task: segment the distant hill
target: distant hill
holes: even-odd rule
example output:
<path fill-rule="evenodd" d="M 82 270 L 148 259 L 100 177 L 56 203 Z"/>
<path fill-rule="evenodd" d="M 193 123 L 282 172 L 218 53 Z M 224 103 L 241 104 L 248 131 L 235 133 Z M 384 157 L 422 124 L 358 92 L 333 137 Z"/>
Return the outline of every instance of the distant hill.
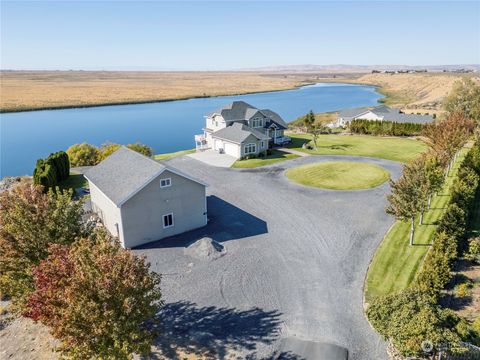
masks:
<path fill-rule="evenodd" d="M 346 65 L 344 64 L 324 65 L 304 64 L 302 65 L 292 65 L 270 66 L 250 68 L 240 69 L 240 71 L 250 71 L 273 72 L 356 72 L 360 73 L 365 72 L 371 72 L 372 70 L 387 71 L 410 70 L 416 70 L 441 71 L 445 70 L 449 71 L 460 70 L 462 69 L 467 70 L 480 71 L 480 64 L 439 65 L 414 65 L 416 66 L 408 65 Z"/>

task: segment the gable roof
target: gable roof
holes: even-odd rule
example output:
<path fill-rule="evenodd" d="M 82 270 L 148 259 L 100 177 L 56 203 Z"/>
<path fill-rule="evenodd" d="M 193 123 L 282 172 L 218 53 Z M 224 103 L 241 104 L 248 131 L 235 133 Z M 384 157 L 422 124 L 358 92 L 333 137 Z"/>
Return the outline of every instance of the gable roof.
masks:
<path fill-rule="evenodd" d="M 366 107 L 362 107 L 360 108 L 344 109 L 339 112 L 338 116 L 342 118 L 352 118 L 360 115 L 365 113 L 369 111 L 369 108 Z"/>
<path fill-rule="evenodd" d="M 406 114 L 402 113 L 387 113 L 389 114 L 385 114 L 383 120 L 385 121 L 389 121 L 401 123 L 406 123 L 425 124 L 433 121 L 433 116 L 429 115 Z"/>
<path fill-rule="evenodd" d="M 408 123 L 425 124 L 433 121 L 433 117 L 431 115 L 427 115 L 405 114 L 400 112 L 400 109 L 395 108 L 391 108 L 385 105 L 380 105 L 373 108 L 364 107 L 360 108 L 347 109 L 340 111 L 338 117 L 343 118 L 352 118 L 360 116 L 370 112 L 382 117 L 384 121 L 389 121 L 401 123 Z"/>
<path fill-rule="evenodd" d="M 273 111 L 268 109 L 264 109 L 260 110 L 257 108 L 243 101 L 235 101 L 230 104 L 225 105 L 225 106 L 207 115 L 212 116 L 215 114 L 219 114 L 223 117 L 225 121 L 230 121 L 249 120 L 253 117 L 259 112 L 264 116 L 268 118 L 284 129 L 286 129 L 288 126 L 284 120 L 278 114 Z"/>
<path fill-rule="evenodd" d="M 243 120 L 248 119 L 256 113 L 258 109 L 251 105 L 243 101 L 235 101 L 207 115 L 211 116 L 214 114 L 219 114 L 223 117 L 225 121 L 239 120 Z"/>
<path fill-rule="evenodd" d="M 163 172 L 167 170 L 201 184 L 207 185 L 202 182 L 180 172 L 173 168 L 164 165 L 122 145 L 118 150 L 97 165 L 89 169 L 84 175 L 91 182 L 107 197 L 117 206 L 119 207 Z"/>
<path fill-rule="evenodd" d="M 229 141 L 240 144 L 247 139 L 251 134 L 260 140 L 268 140 L 269 138 L 264 134 L 256 130 L 241 123 L 236 122 L 231 125 L 212 133 L 212 137 L 223 139 Z"/>
<path fill-rule="evenodd" d="M 275 123 L 281 127 L 282 127 L 285 129 L 289 128 L 288 127 L 287 123 L 275 112 L 271 110 L 267 109 L 261 109 L 263 110 L 259 110 L 268 118 L 269 118 Z"/>

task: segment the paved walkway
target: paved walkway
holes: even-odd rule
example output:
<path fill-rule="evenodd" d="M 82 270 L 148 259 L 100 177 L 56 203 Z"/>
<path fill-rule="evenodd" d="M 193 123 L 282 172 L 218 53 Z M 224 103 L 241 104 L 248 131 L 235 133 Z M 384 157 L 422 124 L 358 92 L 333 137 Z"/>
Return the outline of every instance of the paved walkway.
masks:
<path fill-rule="evenodd" d="M 219 167 L 228 168 L 232 166 L 237 159 L 232 156 L 225 154 L 221 154 L 213 150 L 205 150 L 207 151 L 197 152 L 192 154 L 188 154 L 187 156 L 212 166 Z"/>
<path fill-rule="evenodd" d="M 297 155 L 303 157 L 311 156 L 310 154 L 306 153 L 296 150 L 288 148 L 279 148 L 275 150 L 277 150 L 288 153 Z"/>

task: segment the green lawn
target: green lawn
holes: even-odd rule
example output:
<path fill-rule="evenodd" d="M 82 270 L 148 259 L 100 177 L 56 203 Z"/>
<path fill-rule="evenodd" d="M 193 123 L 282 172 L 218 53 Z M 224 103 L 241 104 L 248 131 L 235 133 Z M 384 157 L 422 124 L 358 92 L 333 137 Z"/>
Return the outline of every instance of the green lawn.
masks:
<path fill-rule="evenodd" d="M 419 140 L 405 138 L 391 137 L 385 137 L 361 135 L 319 135 L 317 142 L 317 150 L 312 150 L 302 149 L 303 144 L 311 141 L 311 135 L 307 134 L 287 134 L 292 138 L 292 142 L 289 147 L 308 153 L 316 155 L 349 155 L 373 157 L 402 162 L 407 162 L 419 154 L 427 149 L 427 145 Z"/>
<path fill-rule="evenodd" d="M 191 149 L 189 150 L 184 150 L 171 153 L 159 154 L 154 156 L 154 159 L 157 160 L 167 160 L 175 157 L 192 153 L 195 153 L 196 151 L 195 149 Z"/>
<path fill-rule="evenodd" d="M 257 158 L 245 160 L 239 160 L 235 162 L 232 166 L 234 168 L 254 168 L 272 164 L 283 161 L 300 157 L 297 155 L 288 153 L 277 150 L 272 150 L 272 154 L 265 157 L 261 156 Z"/>
<path fill-rule="evenodd" d="M 389 172 L 379 166 L 365 163 L 349 162 L 327 162 L 323 163 L 310 164 L 297 167 L 287 170 L 286 175 L 289 179 L 303 185 L 327 189 L 338 190 L 352 190 L 372 188 L 378 186 L 388 180 L 390 176 Z"/>
<path fill-rule="evenodd" d="M 69 177 L 57 185 L 62 189 L 71 189 L 75 190 L 77 188 L 88 188 L 88 182 L 82 174 L 71 172 Z"/>
<path fill-rule="evenodd" d="M 468 149 L 463 149 L 455 165 L 451 171 L 443 190 L 436 196 L 432 199 L 431 210 L 426 213 L 424 217 L 424 225 L 418 225 L 418 217 L 415 233 L 414 242 L 414 246 L 409 246 L 409 242 L 410 222 L 396 221 L 383 240 L 375 255 L 369 268 L 366 281 L 365 294 L 367 303 L 377 296 L 391 294 L 402 290 L 408 287 L 414 279 L 430 246 L 434 232 L 437 226 L 436 224 L 443 214 L 450 198 L 450 188 L 458 170 L 458 167 Z"/>

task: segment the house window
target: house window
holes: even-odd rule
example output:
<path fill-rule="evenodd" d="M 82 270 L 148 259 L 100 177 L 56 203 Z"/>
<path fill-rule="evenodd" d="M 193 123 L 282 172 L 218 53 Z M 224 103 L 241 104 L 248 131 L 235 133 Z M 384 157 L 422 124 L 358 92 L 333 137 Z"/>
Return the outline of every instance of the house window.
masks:
<path fill-rule="evenodd" d="M 264 148 L 265 146 L 265 141 L 261 141 L 261 148 Z"/>
<path fill-rule="evenodd" d="M 172 227 L 174 226 L 173 217 L 173 213 L 168 214 L 164 215 L 163 216 L 163 228 L 167 228 Z"/>
<path fill-rule="evenodd" d="M 252 127 L 256 128 L 257 127 L 262 127 L 263 125 L 263 119 L 261 118 L 254 118 L 252 121 Z"/>
<path fill-rule="evenodd" d="M 246 144 L 245 147 L 244 153 L 247 154 L 257 153 L 256 152 L 256 144 L 251 143 L 253 144 Z"/>
<path fill-rule="evenodd" d="M 161 188 L 170 187 L 171 185 L 171 178 L 164 178 L 166 179 L 161 179 L 160 182 L 160 186 Z"/>

